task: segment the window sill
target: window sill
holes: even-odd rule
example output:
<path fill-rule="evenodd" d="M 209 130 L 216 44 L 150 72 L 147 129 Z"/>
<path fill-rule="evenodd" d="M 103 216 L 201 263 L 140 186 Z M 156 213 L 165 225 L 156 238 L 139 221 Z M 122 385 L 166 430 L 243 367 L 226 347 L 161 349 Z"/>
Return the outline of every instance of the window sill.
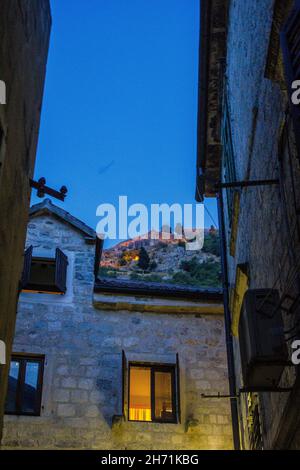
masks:
<path fill-rule="evenodd" d="M 160 427 L 165 425 L 167 426 L 171 425 L 176 426 L 182 426 L 182 424 L 177 421 L 175 422 L 152 421 L 139 421 L 129 420 L 123 416 L 121 415 L 114 415 L 112 418 L 112 428 L 118 428 L 126 426 L 134 427 L 138 426 L 143 429 L 148 430 L 156 426 L 160 428 Z"/>
<path fill-rule="evenodd" d="M 20 292 L 25 293 L 43 294 L 56 295 L 65 295 L 66 292 L 57 291 L 53 289 L 54 290 L 47 290 L 40 288 L 33 288 L 27 287 L 29 288 L 25 288 Z"/>
<path fill-rule="evenodd" d="M 198 301 L 180 300 L 161 298 L 154 298 L 149 295 L 148 297 L 139 295 L 127 295 L 107 293 L 94 293 L 93 303 L 94 307 L 100 310 L 119 311 L 130 311 L 148 313 L 171 314 L 207 314 L 222 315 L 224 311 L 222 301 L 214 302 L 200 300 Z"/>
<path fill-rule="evenodd" d="M 5 412 L 4 415 L 5 416 L 23 417 L 39 417 L 42 415 L 39 413 L 19 413 L 9 412 Z"/>
<path fill-rule="evenodd" d="M 180 424 L 176 421 L 161 421 L 157 420 L 153 421 L 149 421 L 133 420 L 126 420 L 126 422 L 131 423 L 145 423 L 150 425 L 155 424 L 161 424 L 165 425 L 165 424 L 169 425 L 170 424 L 174 425 Z"/>

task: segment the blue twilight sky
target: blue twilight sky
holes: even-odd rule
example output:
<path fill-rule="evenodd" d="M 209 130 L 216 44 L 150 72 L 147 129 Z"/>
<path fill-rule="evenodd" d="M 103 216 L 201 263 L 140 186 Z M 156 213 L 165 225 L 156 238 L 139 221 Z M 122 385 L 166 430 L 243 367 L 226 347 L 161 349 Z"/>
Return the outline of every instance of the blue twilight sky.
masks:
<path fill-rule="evenodd" d="M 47 184 L 58 189 L 65 184 L 70 189 L 65 203 L 52 200 L 95 229 L 97 223 L 96 208 L 101 203 L 117 204 L 119 195 L 128 195 L 128 203 L 194 203 L 196 163 L 196 147 L 199 17 L 199 0 L 87 0 L 52 0 L 52 28 L 35 177 L 46 176 Z M 217 223 L 217 216 L 214 200 L 209 200 L 206 204 Z M 32 203 L 40 201 L 33 192 Z M 206 214 L 206 225 L 210 225 L 211 221 Z"/>

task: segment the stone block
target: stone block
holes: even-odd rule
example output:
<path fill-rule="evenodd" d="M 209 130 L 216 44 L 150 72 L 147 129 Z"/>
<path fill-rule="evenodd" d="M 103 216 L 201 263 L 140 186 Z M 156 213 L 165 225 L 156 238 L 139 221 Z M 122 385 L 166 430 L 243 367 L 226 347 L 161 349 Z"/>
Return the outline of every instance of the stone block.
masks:
<path fill-rule="evenodd" d="M 69 402 L 70 398 L 70 392 L 69 390 L 61 389 L 57 389 L 59 390 L 55 390 L 53 396 L 53 400 L 57 402 L 65 402 L 65 403 Z"/>
<path fill-rule="evenodd" d="M 62 365 L 63 366 L 59 366 L 56 370 L 56 374 L 64 376 L 67 376 L 68 374 L 68 370 L 69 372 L 68 366 Z"/>
<path fill-rule="evenodd" d="M 75 416 L 76 412 L 75 408 L 73 405 L 69 404 L 59 404 L 57 408 L 57 415 L 60 417 L 71 417 Z"/>
<path fill-rule="evenodd" d="M 74 403 L 84 403 L 88 401 L 88 394 L 86 390 L 72 390 L 71 393 L 71 402 Z"/>
<path fill-rule="evenodd" d="M 88 417 L 92 417 L 93 418 L 99 416 L 99 408 L 97 406 L 93 405 L 89 406 L 86 409 L 85 415 Z"/>
<path fill-rule="evenodd" d="M 74 378 L 70 377 L 68 377 L 63 379 L 62 379 L 61 383 L 63 388 L 76 388 L 77 384 L 77 382 Z"/>
<path fill-rule="evenodd" d="M 94 391 L 90 392 L 89 399 L 90 403 L 97 404 L 103 403 L 105 399 L 105 397 L 103 393 L 97 390 L 92 390 Z"/>
<path fill-rule="evenodd" d="M 87 390 L 91 390 L 92 389 L 94 385 L 94 381 L 92 379 L 86 378 L 82 378 L 84 379 L 79 379 L 78 383 L 78 387 L 81 389 Z"/>

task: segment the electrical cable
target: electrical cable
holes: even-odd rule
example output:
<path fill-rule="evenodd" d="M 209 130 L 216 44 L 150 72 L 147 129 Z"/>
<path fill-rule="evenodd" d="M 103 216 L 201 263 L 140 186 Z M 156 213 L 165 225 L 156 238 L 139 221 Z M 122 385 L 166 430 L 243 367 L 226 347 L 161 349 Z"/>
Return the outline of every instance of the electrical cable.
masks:
<path fill-rule="evenodd" d="M 217 230 L 218 226 L 215 221 L 213 217 L 210 212 L 205 205 L 204 203 L 204 208 L 206 211 L 208 215 L 213 223 L 214 228 L 216 228 Z"/>

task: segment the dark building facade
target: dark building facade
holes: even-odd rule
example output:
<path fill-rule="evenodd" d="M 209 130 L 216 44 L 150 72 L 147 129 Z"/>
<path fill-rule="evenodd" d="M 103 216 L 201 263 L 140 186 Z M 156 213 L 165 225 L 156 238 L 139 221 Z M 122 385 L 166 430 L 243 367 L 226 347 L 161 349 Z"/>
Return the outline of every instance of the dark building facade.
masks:
<path fill-rule="evenodd" d="M 2 427 L 2 420 L 10 355 L 14 332 L 19 285 L 23 263 L 23 253 L 28 217 L 30 194 L 30 185 L 29 180 L 33 175 L 38 135 L 51 22 L 49 0 L 0 0 L 0 81 L 5 84 L 6 96 L 0 105 L 0 212 L 1 216 L 0 233 L 0 336 L 1 346 L 6 345 L 6 365 L 0 365 L 0 430 Z"/>
<path fill-rule="evenodd" d="M 237 399 L 231 401 L 236 446 L 245 449 L 300 449 L 300 385 L 299 366 L 292 362 L 295 341 L 299 340 L 299 297 L 300 293 L 299 272 L 299 205 L 300 157 L 299 106 L 294 99 L 295 81 L 300 78 L 300 1 L 263 0 L 256 2 L 250 0 L 234 1 L 202 0 L 201 5 L 201 24 L 197 181 L 197 199 L 217 196 L 219 205 L 219 221 L 223 239 L 223 267 L 226 328 L 231 395 L 236 395 Z"/>

